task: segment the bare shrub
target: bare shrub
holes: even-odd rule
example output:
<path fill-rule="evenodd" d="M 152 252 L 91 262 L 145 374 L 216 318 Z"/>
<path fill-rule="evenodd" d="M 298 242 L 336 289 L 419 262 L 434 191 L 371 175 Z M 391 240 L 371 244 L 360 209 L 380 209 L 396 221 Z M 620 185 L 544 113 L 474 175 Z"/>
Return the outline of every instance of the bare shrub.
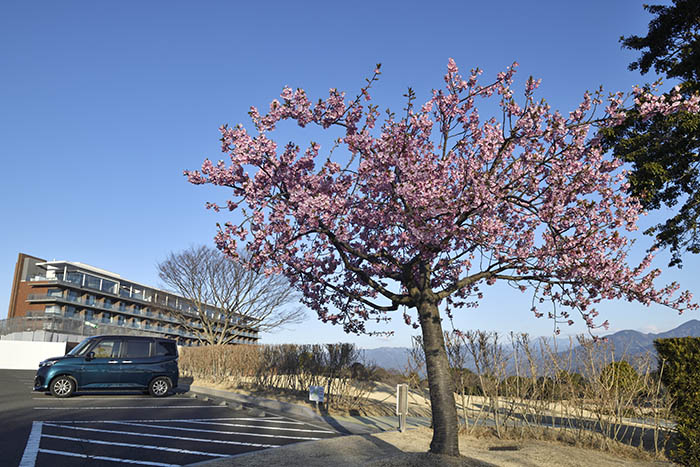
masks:
<path fill-rule="evenodd" d="M 366 379 L 373 381 L 382 383 L 386 384 L 390 386 L 395 386 L 402 383 L 406 383 L 406 378 L 403 372 L 397 369 L 388 369 L 383 367 L 377 366 L 373 366 L 371 370 Z"/>
<path fill-rule="evenodd" d="M 181 348 L 179 354 L 179 368 L 183 375 L 219 383 L 226 382 L 236 386 L 242 383 L 245 379 L 253 376 L 261 362 L 260 346 L 250 345 L 219 345 L 217 346 L 185 347 Z"/>
<path fill-rule="evenodd" d="M 570 339 L 567 348 L 560 349 L 556 340 L 540 339 L 532 343 L 527 334 L 510 333 L 510 343 L 504 344 L 497 333 L 478 331 L 463 332 L 455 331 L 444 335 L 464 427 L 473 432 L 489 425 L 497 437 L 542 437 L 542 429 L 554 429 L 559 437 L 576 439 L 588 446 L 595 445 L 602 450 L 610 450 L 622 443 L 662 456 L 672 428 L 670 413 L 672 402 L 660 383 L 659 374 L 664 368 L 656 369 L 655 360 L 650 354 L 625 359 L 616 354 L 610 343 L 582 338 Z"/>
<path fill-rule="evenodd" d="M 216 383 L 227 383 L 233 387 L 247 387 L 264 390 L 284 390 L 304 397 L 310 386 L 324 386 L 326 396 L 326 407 L 335 410 L 358 410 L 367 400 L 374 384 L 368 377 L 374 370 L 373 366 L 364 365 L 361 353 L 354 344 L 341 343 L 322 345 L 298 345 L 292 344 L 255 346 L 251 345 L 233 345 L 190 347 L 180 349 L 180 370 L 184 376 L 189 376 Z"/>

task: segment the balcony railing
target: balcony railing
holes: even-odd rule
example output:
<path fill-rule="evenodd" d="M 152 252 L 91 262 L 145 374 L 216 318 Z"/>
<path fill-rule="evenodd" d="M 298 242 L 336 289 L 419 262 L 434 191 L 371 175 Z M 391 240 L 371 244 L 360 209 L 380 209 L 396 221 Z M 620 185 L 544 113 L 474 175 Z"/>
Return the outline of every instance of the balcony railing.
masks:
<path fill-rule="evenodd" d="M 27 298 L 28 301 L 57 301 L 85 306 L 96 309 L 101 310 L 120 313 L 138 317 L 142 317 L 179 324 L 179 321 L 175 318 L 159 314 L 157 318 L 153 316 L 153 313 L 146 312 L 142 310 L 138 311 L 131 309 L 119 307 L 115 308 L 113 304 L 105 304 L 95 301 L 87 300 L 77 297 L 63 296 L 59 296 L 43 294 L 30 294 Z"/>
<path fill-rule="evenodd" d="M 77 297 L 63 296 L 59 296 L 47 294 L 30 294 L 27 299 L 29 301 L 56 301 L 80 305 L 103 311 L 115 312 L 132 316 L 146 318 L 155 321 L 169 322 L 175 324 L 181 324 L 176 318 L 166 316 L 161 313 L 155 313 L 148 311 L 141 310 L 137 311 L 120 307 L 116 310 L 112 304 L 105 304 L 92 300 L 88 300 Z M 257 339 L 259 338 L 258 333 L 240 329 L 233 328 L 229 332 L 237 335 Z M 172 334 L 194 337 L 192 333 L 181 334 L 175 331 L 166 331 L 165 328 L 160 327 L 155 329 L 159 332 L 168 332 Z M 188 327 L 203 328 L 202 323 L 190 323 Z M 137 329 L 145 329 L 142 326 Z M 100 321 L 104 323 L 111 321 Z"/>
<path fill-rule="evenodd" d="M 133 334 L 158 336 L 166 335 L 179 336 L 187 338 L 196 339 L 196 335 L 181 329 L 168 329 L 162 326 L 152 326 L 148 327 L 143 323 L 116 322 L 105 318 L 99 319 L 86 319 L 58 314 L 40 314 L 34 313 L 25 317 L 8 319 L 4 321 L 21 320 L 14 322 L 23 324 L 12 326 L 19 329 L 12 329 L 7 332 L 29 331 L 41 329 L 54 332 L 62 332 L 70 334 L 90 335 L 103 334 Z M 125 333 L 119 330 L 126 330 Z"/>
<path fill-rule="evenodd" d="M 160 299 L 156 301 L 153 297 L 146 297 L 141 294 L 135 295 L 129 294 L 122 290 L 115 293 L 105 290 L 85 286 L 79 281 L 73 281 L 61 279 L 57 277 L 49 278 L 42 276 L 31 276 L 29 282 L 48 282 L 52 284 L 61 285 L 85 290 L 118 299 L 123 298 L 157 306 L 165 308 L 182 313 L 187 316 L 194 317 L 198 316 L 197 311 L 189 312 L 183 310 L 188 305 L 182 305 L 176 306 L 173 304 L 166 304 Z M 240 325 L 245 325 L 244 321 L 252 321 L 249 317 L 242 316 L 238 319 Z"/>

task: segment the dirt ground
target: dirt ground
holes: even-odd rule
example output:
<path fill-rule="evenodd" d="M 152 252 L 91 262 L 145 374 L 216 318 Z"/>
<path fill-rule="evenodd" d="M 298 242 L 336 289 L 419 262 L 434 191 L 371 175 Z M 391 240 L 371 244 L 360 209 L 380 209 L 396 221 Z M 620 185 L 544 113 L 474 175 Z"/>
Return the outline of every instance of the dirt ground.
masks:
<path fill-rule="evenodd" d="M 210 467 L 236 466 L 245 467 L 297 466 L 302 467 L 460 467 L 464 466 L 545 467 L 635 467 L 672 466 L 671 462 L 623 458 L 616 457 L 610 454 L 546 441 L 507 441 L 478 438 L 460 435 L 460 451 L 463 457 L 455 458 L 431 455 L 427 453 L 432 435 L 431 429 L 417 428 L 403 432 L 386 432 L 369 435 L 347 436 L 312 442 L 305 442 L 200 464 Z"/>

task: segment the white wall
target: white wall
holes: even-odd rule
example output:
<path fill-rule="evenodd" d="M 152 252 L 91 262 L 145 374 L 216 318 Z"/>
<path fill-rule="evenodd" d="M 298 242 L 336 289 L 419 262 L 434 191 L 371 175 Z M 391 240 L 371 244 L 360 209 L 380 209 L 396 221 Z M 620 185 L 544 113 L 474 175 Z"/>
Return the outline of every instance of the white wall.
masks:
<path fill-rule="evenodd" d="M 44 360 L 51 357 L 63 356 L 66 352 L 66 342 L 48 342 L 0 340 L 0 369 L 17 369 L 36 370 L 40 361 Z"/>

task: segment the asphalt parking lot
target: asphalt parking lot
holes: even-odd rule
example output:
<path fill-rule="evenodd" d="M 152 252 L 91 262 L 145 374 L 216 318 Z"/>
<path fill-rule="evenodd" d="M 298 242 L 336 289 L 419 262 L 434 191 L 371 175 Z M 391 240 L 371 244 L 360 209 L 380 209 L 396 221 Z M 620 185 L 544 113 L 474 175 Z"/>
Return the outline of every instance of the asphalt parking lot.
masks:
<path fill-rule="evenodd" d="M 333 437 L 340 435 L 332 427 L 260 411 L 219 405 L 213 401 L 192 398 L 189 393 L 178 393 L 165 398 L 154 398 L 138 393 L 82 393 L 67 399 L 59 399 L 31 390 L 34 371 L 0 370 L 0 451 L 0 466 L 99 466 L 120 463 L 155 466 L 184 465 L 292 443 Z"/>

